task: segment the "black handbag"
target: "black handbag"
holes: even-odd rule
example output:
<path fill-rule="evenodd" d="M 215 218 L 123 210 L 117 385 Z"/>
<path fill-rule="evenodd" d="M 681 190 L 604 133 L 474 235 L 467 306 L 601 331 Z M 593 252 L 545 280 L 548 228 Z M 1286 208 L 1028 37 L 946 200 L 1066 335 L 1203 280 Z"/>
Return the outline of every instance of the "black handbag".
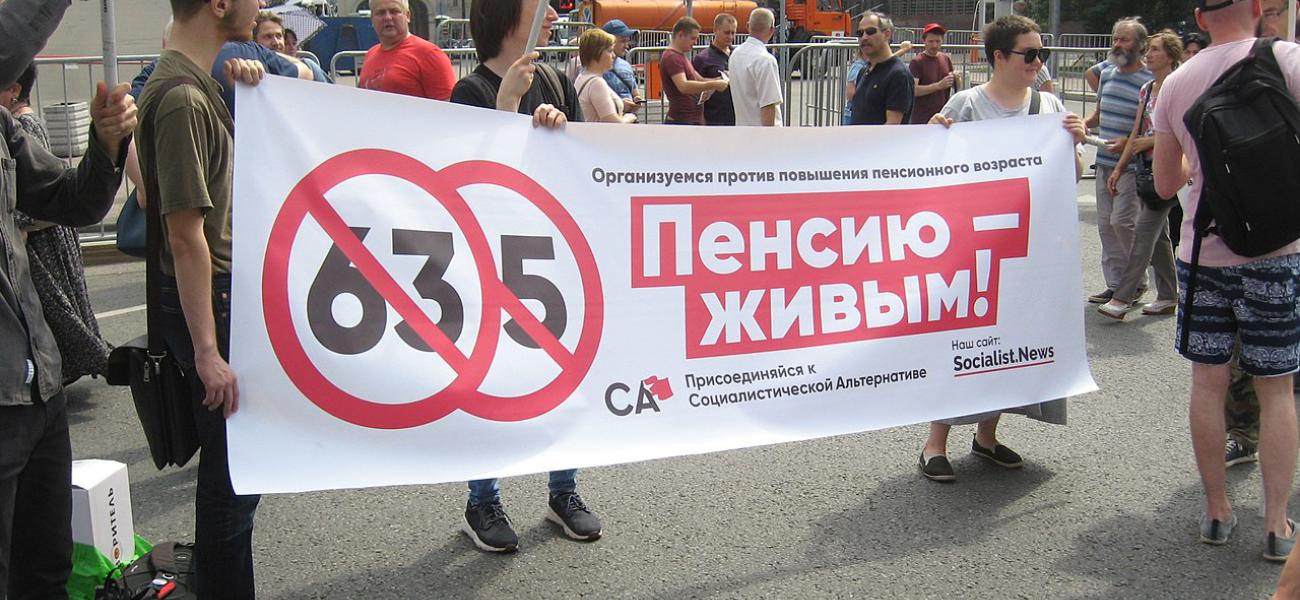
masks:
<path fill-rule="evenodd" d="M 1178 202 L 1177 196 L 1170 198 L 1162 198 L 1156 190 L 1154 174 L 1150 160 L 1143 154 L 1135 154 L 1134 161 L 1136 193 L 1149 210 L 1166 210 Z M 1154 87 L 1152 83 L 1145 88 L 1146 93 L 1141 100 L 1138 120 L 1139 124 L 1145 119 L 1147 99 Z"/>
<path fill-rule="evenodd" d="M 1157 192 L 1155 187 L 1153 170 L 1150 161 L 1144 156 L 1137 156 L 1135 163 L 1135 182 L 1138 195 L 1148 209 L 1153 210 L 1166 210 L 1178 202 L 1177 195 L 1167 199 L 1160 196 Z"/>
<path fill-rule="evenodd" d="M 105 380 L 111 385 L 129 385 L 134 402 L 154 463 L 159 470 L 169 465 L 184 466 L 199 448 L 199 439 L 193 413 L 191 383 L 168 350 L 162 336 L 159 283 L 162 245 L 161 217 L 157 201 L 149 201 L 146 210 L 146 243 L 147 334 L 115 348 L 110 353 Z"/>

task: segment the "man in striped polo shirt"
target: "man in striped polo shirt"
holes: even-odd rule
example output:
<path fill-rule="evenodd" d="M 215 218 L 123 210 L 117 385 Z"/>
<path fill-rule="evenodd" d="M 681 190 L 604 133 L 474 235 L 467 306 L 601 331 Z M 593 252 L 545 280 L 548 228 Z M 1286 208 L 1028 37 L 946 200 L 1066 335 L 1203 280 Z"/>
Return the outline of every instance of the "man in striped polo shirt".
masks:
<path fill-rule="evenodd" d="M 1103 71 L 1100 79 L 1097 108 L 1086 121 L 1087 128 L 1100 127 L 1100 137 L 1111 141 L 1107 147 L 1098 149 L 1096 161 L 1096 192 L 1098 227 L 1102 250 L 1102 269 L 1107 288 L 1089 297 L 1089 302 L 1098 303 L 1108 302 L 1119 284 L 1133 240 L 1136 217 L 1140 207 L 1132 164 L 1119 180 L 1116 194 L 1110 194 L 1107 182 L 1126 144 L 1138 111 L 1139 89 L 1155 77 L 1144 66 L 1142 60 L 1148 34 L 1146 28 L 1134 18 L 1124 18 L 1115 23 L 1112 34 L 1112 48 L 1109 55 L 1110 66 Z"/>

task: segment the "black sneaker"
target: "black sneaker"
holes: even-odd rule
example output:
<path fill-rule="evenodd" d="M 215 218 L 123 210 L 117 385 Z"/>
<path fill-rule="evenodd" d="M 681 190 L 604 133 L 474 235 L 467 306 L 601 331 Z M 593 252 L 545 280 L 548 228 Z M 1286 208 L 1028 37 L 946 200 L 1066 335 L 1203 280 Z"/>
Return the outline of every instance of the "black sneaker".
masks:
<path fill-rule="evenodd" d="M 490 552 L 515 552 L 518 547 L 518 538 L 499 499 L 477 505 L 467 504 L 462 530 L 479 549 Z"/>
<path fill-rule="evenodd" d="M 1114 294 L 1114 290 L 1107 289 L 1092 295 L 1087 298 L 1088 303 L 1105 303 L 1110 301 Z"/>
<path fill-rule="evenodd" d="M 981 446 L 977 441 L 973 440 L 972 445 L 972 453 L 977 456 L 987 459 L 1005 468 L 1020 468 L 1023 464 L 1023 459 L 1015 452 L 1003 445 L 999 444 L 994 449 L 989 449 Z"/>
<path fill-rule="evenodd" d="M 919 464 L 922 474 L 927 478 L 933 481 L 942 482 L 951 482 L 955 481 L 955 473 L 947 457 L 943 455 L 937 455 L 932 457 L 927 461 L 922 453 Z"/>
<path fill-rule="evenodd" d="M 585 504 L 579 495 L 573 492 L 565 492 L 551 495 L 548 502 L 549 508 L 546 519 L 560 526 L 570 539 L 590 541 L 598 539 L 602 532 L 602 526 L 600 520 Z"/>
<path fill-rule="evenodd" d="M 1225 467 L 1231 467 L 1240 464 L 1255 462 L 1258 460 L 1258 454 L 1254 449 L 1245 447 L 1235 439 L 1230 437 L 1225 444 Z"/>

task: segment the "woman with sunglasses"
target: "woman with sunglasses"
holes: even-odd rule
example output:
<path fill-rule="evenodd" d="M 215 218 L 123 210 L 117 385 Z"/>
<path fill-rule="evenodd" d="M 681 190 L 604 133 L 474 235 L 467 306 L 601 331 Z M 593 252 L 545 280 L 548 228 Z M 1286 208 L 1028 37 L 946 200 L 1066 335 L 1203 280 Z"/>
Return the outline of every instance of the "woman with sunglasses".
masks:
<path fill-rule="evenodd" d="M 1178 297 L 1173 248 L 1170 238 L 1168 216 L 1171 206 L 1154 209 L 1144 203 L 1135 221 L 1134 238 L 1120 282 L 1111 299 L 1098 307 L 1098 312 L 1108 317 L 1120 320 L 1137 306 L 1138 289 L 1145 284 L 1148 264 L 1155 268 L 1157 299 L 1141 309 L 1144 315 L 1170 315 L 1176 310 Z M 1150 36 L 1144 58 L 1146 66 L 1157 78 L 1141 87 L 1139 93 L 1139 110 L 1127 143 L 1107 182 L 1112 194 L 1116 194 L 1120 179 L 1133 159 L 1145 161 L 1149 167 L 1154 140 L 1153 119 L 1157 99 L 1165 79 L 1181 62 L 1183 47 L 1177 35 L 1167 30 Z"/>
<path fill-rule="evenodd" d="M 1031 89 L 1048 52 L 1043 47 L 1039 26 L 1027 17 L 1014 15 L 1000 18 L 984 29 L 985 55 L 993 70 L 989 82 L 957 93 L 929 123 L 950 126 L 955 122 L 979 121 L 1041 113 L 1061 113 L 1064 128 L 1069 131 L 1076 145 L 1083 141 L 1085 134 L 1082 118 L 1069 112 L 1056 96 Z M 1040 421 L 1063 425 L 1067 417 L 1064 398 L 1003 411 L 986 413 L 933 422 L 920 459 L 920 470 L 925 477 L 935 481 L 950 482 L 956 478 L 947 456 L 947 439 L 953 425 L 978 423 L 972 446 L 972 454 L 1006 468 L 1019 468 L 1024 464 L 1020 455 L 998 442 L 997 429 L 1001 412 L 1021 413 Z M 1083 171 L 1076 151 L 1076 177 Z"/>

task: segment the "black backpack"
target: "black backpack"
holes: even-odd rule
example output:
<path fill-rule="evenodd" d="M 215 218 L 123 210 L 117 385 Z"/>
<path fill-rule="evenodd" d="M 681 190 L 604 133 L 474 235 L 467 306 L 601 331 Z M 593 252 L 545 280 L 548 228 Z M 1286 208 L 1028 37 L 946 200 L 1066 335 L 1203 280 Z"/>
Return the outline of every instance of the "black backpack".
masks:
<path fill-rule="evenodd" d="M 152 550 L 122 570 L 119 576 L 116 572 L 109 575 L 103 586 L 96 590 L 95 600 L 151 600 L 161 598 L 165 600 L 195 600 L 197 596 L 194 591 L 193 545 L 171 542 L 155 545 Z"/>
<path fill-rule="evenodd" d="M 1226 71 L 1188 110 L 1183 119 L 1194 141 L 1202 172 L 1202 189 L 1194 219 L 1194 235 L 1186 294 L 1189 300 L 1194 292 L 1202 238 L 1216 234 L 1234 254 L 1250 257 L 1261 256 L 1300 239 L 1300 107 L 1292 95 L 1272 49 L 1276 38 L 1258 38 L 1249 55 Z M 1180 348 L 1186 349 L 1190 303 L 1186 304 Z"/>

